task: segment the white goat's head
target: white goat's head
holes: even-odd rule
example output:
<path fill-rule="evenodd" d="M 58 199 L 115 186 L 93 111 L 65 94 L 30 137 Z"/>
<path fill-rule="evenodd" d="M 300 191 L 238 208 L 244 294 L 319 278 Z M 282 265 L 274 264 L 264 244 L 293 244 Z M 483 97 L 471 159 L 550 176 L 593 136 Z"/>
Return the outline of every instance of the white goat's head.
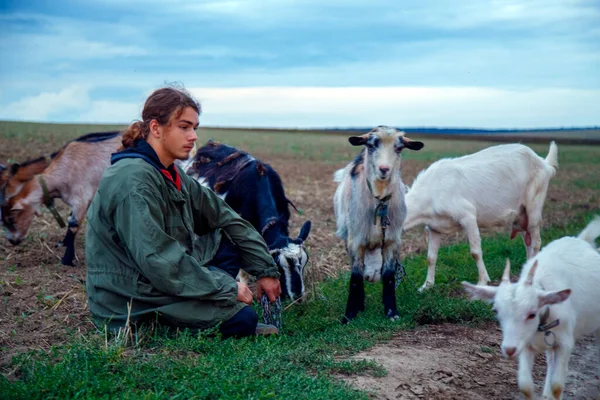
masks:
<path fill-rule="evenodd" d="M 383 193 L 391 180 L 398 175 L 401 162 L 401 153 L 403 149 L 407 148 L 411 150 L 420 150 L 424 146 L 422 142 L 414 141 L 405 136 L 404 132 L 396 129 L 384 126 L 379 126 L 364 135 L 350 137 L 349 141 L 352 145 L 357 146 L 363 145 L 368 148 L 364 153 L 366 168 L 366 177 L 373 187 L 373 191 L 376 196 L 382 195 L 388 193 Z"/>
<path fill-rule="evenodd" d="M 546 291 L 533 285 L 535 273 L 538 266 L 538 260 L 534 261 L 525 280 L 514 283 L 510 283 L 510 262 L 507 260 L 501 283 L 498 287 L 473 285 L 467 282 L 462 283 L 464 288 L 474 299 L 485 300 L 494 304 L 494 310 L 500 323 L 503 334 L 502 351 L 506 357 L 516 357 L 534 337 L 540 323 L 540 318 L 547 306 L 565 301 L 569 296 L 572 290 L 568 289 L 557 291 Z"/>

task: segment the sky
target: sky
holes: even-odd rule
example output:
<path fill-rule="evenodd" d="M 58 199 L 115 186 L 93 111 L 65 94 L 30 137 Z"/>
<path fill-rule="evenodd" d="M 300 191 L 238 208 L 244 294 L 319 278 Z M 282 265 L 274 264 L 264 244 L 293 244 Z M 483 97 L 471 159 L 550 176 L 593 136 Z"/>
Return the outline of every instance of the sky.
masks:
<path fill-rule="evenodd" d="M 386 125 L 401 127 L 542 128 L 546 127 L 600 126 L 600 1 L 596 0 L 374 0 L 355 2 L 340 0 L 155 1 L 119 0 L 0 0 L 0 119 L 51 122 L 128 123 L 140 117 L 144 101 L 152 91 L 167 84 L 178 83 L 189 89 L 202 104 L 201 126 L 280 127 L 292 128 L 369 126 Z"/>

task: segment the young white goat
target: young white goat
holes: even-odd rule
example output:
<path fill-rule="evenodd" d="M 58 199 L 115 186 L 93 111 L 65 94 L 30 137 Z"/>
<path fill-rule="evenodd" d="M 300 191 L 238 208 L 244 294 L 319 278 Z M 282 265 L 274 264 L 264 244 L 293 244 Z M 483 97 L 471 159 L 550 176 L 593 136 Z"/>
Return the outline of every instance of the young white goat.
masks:
<path fill-rule="evenodd" d="M 482 257 L 480 229 L 506 226 L 512 222 L 511 240 L 520 232 L 525 243 L 528 259 L 536 255 L 541 245 L 540 228 L 543 207 L 549 182 L 558 167 L 557 145 L 551 142 L 547 157 L 543 159 L 525 145 L 511 144 L 494 146 L 464 157 L 438 160 L 425 170 L 420 172 L 406 195 L 407 214 L 404 224 L 404 231 L 424 224 L 428 232 L 428 271 L 426 280 L 420 290 L 432 287 L 435 281 L 435 267 L 442 234 L 452 233 L 464 230 L 469 241 L 471 253 L 477 265 L 480 285 L 490 282 Z"/>
<path fill-rule="evenodd" d="M 424 144 L 404 137 L 404 132 L 384 126 L 380 126 L 365 134 L 348 138 L 353 146 L 367 146 L 359 154 L 354 161 L 335 173 L 334 179 L 339 185 L 334 196 L 334 207 L 337 225 L 337 235 L 345 241 L 352 272 L 345 315 L 342 322 L 347 323 L 364 309 L 364 277 L 373 282 L 382 279 L 384 312 L 388 318 L 394 319 L 398 317 L 395 294 L 395 272 L 400 259 L 402 225 L 406 212 L 404 200 L 405 187 L 401 179 L 401 153 L 403 149 L 420 150 Z"/>
<path fill-rule="evenodd" d="M 584 335 L 595 333 L 600 356 L 600 273 L 600 256 L 593 241 L 600 235 L 600 217 L 596 217 L 578 237 L 563 237 L 545 246 L 539 254 L 525 264 L 518 283 L 510 283 L 510 265 L 508 261 L 499 287 L 478 286 L 463 282 L 464 289 L 475 298 L 492 301 L 503 332 L 502 352 L 509 357 L 519 357 L 518 381 L 519 389 L 526 398 L 532 398 L 534 391 L 532 376 L 533 359 L 536 353 L 546 351 L 547 369 L 543 395 L 549 398 L 560 399 L 562 395 L 570 356 L 576 341 Z"/>

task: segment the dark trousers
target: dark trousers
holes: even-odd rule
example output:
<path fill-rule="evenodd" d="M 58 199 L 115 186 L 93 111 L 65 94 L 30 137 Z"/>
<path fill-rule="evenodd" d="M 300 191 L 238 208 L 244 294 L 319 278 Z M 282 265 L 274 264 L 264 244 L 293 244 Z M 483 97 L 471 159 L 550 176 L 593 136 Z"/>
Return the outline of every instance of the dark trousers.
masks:
<path fill-rule="evenodd" d="M 223 338 L 235 337 L 240 338 L 254 335 L 258 321 L 258 316 L 255 310 L 247 305 L 231 318 L 220 325 L 219 329 Z M 232 242 L 227 237 L 223 236 L 218 250 L 215 256 L 211 261 L 212 268 L 218 268 L 226 272 L 235 279 L 239 271 L 241 263 L 241 258 L 238 250 Z"/>

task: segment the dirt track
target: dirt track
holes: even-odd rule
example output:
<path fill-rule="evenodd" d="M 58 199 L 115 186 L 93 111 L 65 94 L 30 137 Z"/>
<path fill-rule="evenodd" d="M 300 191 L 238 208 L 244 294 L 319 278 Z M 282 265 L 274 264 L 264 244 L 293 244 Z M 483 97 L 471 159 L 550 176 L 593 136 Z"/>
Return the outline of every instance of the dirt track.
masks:
<path fill-rule="evenodd" d="M 491 399 L 516 400 L 521 398 L 517 386 L 517 360 L 505 360 L 500 354 L 501 333 L 496 323 L 492 323 L 484 328 L 477 329 L 449 324 L 422 327 L 413 332 L 403 332 L 395 336 L 393 340 L 384 345 L 376 347 L 351 358 L 357 360 L 373 360 L 385 367 L 388 372 L 387 376 L 380 378 L 369 376 L 342 377 L 343 380 L 361 389 L 371 392 L 374 399 L 432 399 L 457 400 L 462 399 L 485 400 Z M 594 399 L 599 382 L 598 377 L 598 353 L 594 337 L 587 337 L 578 343 L 570 361 L 569 372 L 563 399 Z M 534 381 L 537 387 L 536 392 L 540 397 L 546 370 L 544 355 L 539 355 L 534 370 Z"/>

